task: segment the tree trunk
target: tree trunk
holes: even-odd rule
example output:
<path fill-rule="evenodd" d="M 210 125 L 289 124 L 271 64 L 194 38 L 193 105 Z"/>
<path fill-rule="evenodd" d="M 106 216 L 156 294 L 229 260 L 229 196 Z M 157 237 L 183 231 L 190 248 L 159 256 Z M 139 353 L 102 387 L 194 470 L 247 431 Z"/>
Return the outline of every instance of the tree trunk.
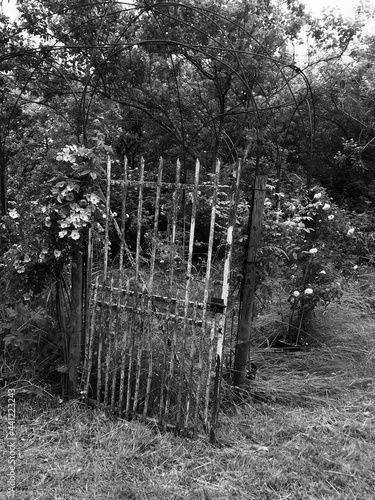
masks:
<path fill-rule="evenodd" d="M 6 161 L 4 156 L 4 152 L 0 144 L 0 201 L 0 217 L 6 215 L 7 207 L 7 199 L 6 178 Z"/>
<path fill-rule="evenodd" d="M 246 378 L 246 369 L 249 362 L 251 326 L 254 303 L 256 278 L 256 268 L 257 264 L 256 259 L 261 237 L 261 228 L 263 216 L 265 193 L 267 176 L 263 175 L 258 175 L 255 180 L 255 184 L 252 211 L 250 215 L 249 236 L 247 256 L 243 286 L 242 291 L 242 304 L 240 314 L 239 327 L 235 355 L 234 378 L 234 384 L 238 386 L 242 385 Z"/>

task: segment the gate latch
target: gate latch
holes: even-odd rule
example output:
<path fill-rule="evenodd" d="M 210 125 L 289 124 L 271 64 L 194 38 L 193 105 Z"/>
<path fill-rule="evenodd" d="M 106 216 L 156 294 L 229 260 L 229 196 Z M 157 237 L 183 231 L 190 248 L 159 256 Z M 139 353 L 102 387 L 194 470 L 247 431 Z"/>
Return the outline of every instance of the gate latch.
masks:
<path fill-rule="evenodd" d="M 210 301 L 208 301 L 209 310 L 214 313 L 219 313 L 223 314 L 225 309 L 224 300 L 220 298 L 213 297 L 212 296 Z"/>

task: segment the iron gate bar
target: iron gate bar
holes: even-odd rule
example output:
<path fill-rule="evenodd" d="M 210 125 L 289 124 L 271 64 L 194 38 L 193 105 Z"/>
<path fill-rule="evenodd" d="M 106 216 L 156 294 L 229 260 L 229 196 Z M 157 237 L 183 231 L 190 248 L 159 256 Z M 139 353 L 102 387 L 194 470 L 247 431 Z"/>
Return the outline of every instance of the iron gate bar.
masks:
<path fill-rule="evenodd" d="M 176 427 L 178 431 L 180 429 L 180 425 L 182 406 L 182 393 L 185 375 L 185 358 L 186 354 L 187 326 L 186 318 L 188 317 L 188 311 L 190 299 L 190 293 L 192 273 L 192 263 L 194 244 L 197 207 L 197 202 L 199 185 L 200 163 L 197 158 L 195 165 L 194 185 L 192 201 L 189 238 L 188 255 L 186 275 L 185 303 L 184 310 L 184 317 L 182 347 L 182 358 L 180 364 L 180 376 L 177 400 L 176 421 Z"/>
<path fill-rule="evenodd" d="M 195 188 L 195 184 L 183 183 L 185 184 L 177 184 L 178 190 L 184 190 L 193 191 Z M 157 182 L 153 181 L 144 181 L 143 186 L 147 188 L 157 188 Z M 128 186 L 134 186 L 136 187 L 140 185 L 141 180 L 128 180 L 127 183 Z M 201 189 L 205 188 L 212 189 L 214 185 L 211 183 L 201 183 L 203 184 L 198 184 L 198 188 Z M 176 183 L 163 182 L 163 188 L 170 188 L 174 189 L 176 187 Z M 119 179 L 110 180 L 112 185 L 121 185 L 125 182 Z M 232 185 L 225 184 L 216 186 L 220 189 L 230 189 Z"/>
<path fill-rule="evenodd" d="M 92 315 L 90 319 L 90 327 L 88 336 L 86 338 L 85 355 L 83 372 L 83 376 L 82 378 L 84 395 L 86 404 L 88 403 L 88 395 L 90 379 L 92 367 L 93 354 L 94 344 L 95 322 L 96 318 L 96 308 L 98 295 L 99 285 L 99 276 L 96 276 L 93 292 L 92 311 Z"/>
<path fill-rule="evenodd" d="M 153 305 L 151 297 L 153 290 L 156 255 L 156 245 L 158 233 L 161 188 L 163 171 L 163 161 L 160 157 L 159 162 L 156 193 L 155 198 L 154 221 L 152 242 L 151 255 L 150 273 L 148 286 L 147 315 L 147 321 L 148 325 L 147 329 L 148 353 L 148 370 L 146 392 L 143 414 L 143 420 L 146 420 L 151 388 L 153 372 L 152 339 L 152 330 L 151 313 Z"/>
<path fill-rule="evenodd" d="M 106 284 L 107 276 L 108 265 L 109 243 L 109 223 L 110 209 L 111 187 L 111 159 L 109 155 L 107 157 L 107 178 L 106 195 L 105 218 L 105 236 L 104 257 L 103 280 L 103 284 Z"/>
<path fill-rule="evenodd" d="M 122 285 L 124 277 L 124 252 L 126 243 L 125 240 L 126 216 L 126 207 L 128 187 L 127 179 L 128 171 L 128 161 L 126 155 L 124 158 L 124 164 L 122 188 L 122 195 L 121 218 L 120 241 L 120 257 L 119 266 L 120 270 L 119 283 L 119 288 L 122 288 Z"/>
<path fill-rule="evenodd" d="M 121 310 L 131 312 L 135 312 L 146 316 L 151 315 L 160 318 L 165 318 L 173 320 L 183 319 L 183 316 L 177 313 L 177 314 L 170 313 L 167 311 L 157 311 L 153 310 L 147 311 L 147 309 L 143 310 L 141 306 L 136 307 L 120 304 L 120 305 L 108 303 L 109 302 L 104 303 L 101 301 L 97 301 L 96 305 L 99 307 L 105 306 L 109 309 L 116 310 L 114 311 Z M 203 322 L 203 319 L 196 319 L 198 318 L 188 316 L 185 320 L 187 325 L 195 325 L 201 327 L 205 325 L 209 325 L 214 321 L 207 317 Z M 194 302 L 188 302 L 193 305 L 194 309 Z M 142 298 L 146 297 L 141 295 L 141 299 Z M 198 306 L 196 309 L 198 310 Z"/>
<path fill-rule="evenodd" d="M 220 393 L 221 381 L 222 361 L 224 341 L 225 332 L 226 314 L 228 310 L 229 287 L 230 273 L 233 250 L 233 240 L 239 194 L 240 180 L 242 163 L 240 158 L 233 173 L 235 181 L 232 185 L 230 212 L 227 230 L 227 238 L 225 256 L 223 277 L 222 296 L 224 307 L 224 313 L 218 315 L 218 333 L 216 357 L 215 376 L 214 392 L 212 414 L 210 436 L 210 441 L 215 443 L 216 439 L 215 433 L 218 422 L 218 418 L 220 406 Z"/>
<path fill-rule="evenodd" d="M 178 208 L 181 185 L 180 181 L 181 169 L 181 163 L 177 158 L 176 167 L 176 172 L 175 183 L 173 188 L 172 203 L 172 225 L 171 229 L 169 275 L 169 299 L 167 304 L 166 325 L 163 337 L 164 345 L 160 398 L 159 423 L 165 433 L 168 422 L 168 417 L 171 400 L 171 386 L 173 377 L 176 345 L 177 341 L 177 334 L 178 312 L 177 299 L 174 305 L 174 325 L 172 339 L 169 339 L 168 325 L 170 324 L 171 308 L 173 303 L 171 297 L 173 288 L 174 272 L 174 259 L 176 246 L 177 224 Z M 167 366 L 168 352 L 168 346 L 170 340 L 171 346 L 169 360 L 169 371 Z"/>
<path fill-rule="evenodd" d="M 185 300 L 174 297 L 163 296 L 158 294 L 150 294 L 148 288 L 143 292 L 137 292 L 132 290 L 127 291 L 126 289 L 119 289 L 114 286 L 114 291 L 123 293 L 121 295 L 127 295 L 130 297 L 134 297 L 138 293 L 138 297 L 141 298 L 144 294 L 151 298 L 151 300 L 155 301 L 170 302 L 174 304 L 176 302 L 185 305 Z M 198 309 L 204 309 L 205 305 L 205 302 L 188 301 L 189 306 L 193 306 L 197 305 Z M 110 290 L 110 286 L 106 286 L 107 290 Z M 207 301 L 207 305 L 211 304 Z"/>
<path fill-rule="evenodd" d="M 213 195 L 211 205 L 211 211 L 208 248 L 204 292 L 203 306 L 202 323 L 202 327 L 205 328 L 207 323 L 207 309 L 209 293 L 209 289 L 211 274 L 212 261 L 214 237 L 216 214 L 216 210 L 221 163 L 218 159 L 216 162 L 215 173 L 213 188 Z M 198 379 L 197 390 L 197 396 L 196 394 L 197 402 L 194 418 L 194 438 L 197 434 L 197 430 L 199 414 L 199 403 L 201 395 L 203 370 L 203 346 L 204 339 L 202 334 L 199 341 Z"/>
<path fill-rule="evenodd" d="M 104 335 L 105 335 L 103 326 L 104 316 L 104 312 L 102 307 L 100 313 L 98 333 L 98 340 L 97 363 L 97 392 L 96 396 L 98 406 L 101 402 L 101 395 L 102 373 L 102 358 Z M 102 286 L 102 296 L 104 301 L 105 301 L 107 293 L 106 287 Z M 104 276 L 103 279 L 104 281 Z"/>
<path fill-rule="evenodd" d="M 108 405 L 109 383 L 109 379 L 112 356 L 113 331 L 112 327 L 113 315 L 113 308 L 109 308 L 108 325 L 108 332 L 106 337 L 107 345 L 105 361 L 105 367 L 104 390 L 104 405 L 106 406 Z M 113 301 L 113 277 L 111 277 L 111 284 L 109 300 L 112 304 Z"/>
<path fill-rule="evenodd" d="M 142 221 L 143 198 L 144 186 L 145 164 L 144 158 L 141 158 L 140 181 L 138 188 L 138 199 L 137 222 L 136 247 L 135 272 L 135 286 L 139 287 L 140 263 L 141 243 Z M 143 324 L 143 316 L 139 315 L 136 319 L 140 324 L 138 341 L 137 345 L 136 362 L 135 371 L 136 375 L 135 380 L 132 415 L 136 412 L 138 401 L 141 372 L 141 365 L 143 346 L 143 337 L 144 333 Z M 140 305 L 141 303 L 141 310 L 143 310 L 145 306 L 145 299 L 142 294 Z M 138 294 L 136 294 L 135 299 L 136 311 L 138 307 Z M 131 367 L 130 365 L 129 370 L 129 378 L 131 378 Z"/>
<path fill-rule="evenodd" d="M 124 308 L 124 314 L 122 320 L 122 324 L 124 325 L 123 330 L 122 339 L 121 360 L 120 383 L 119 392 L 119 396 L 118 411 L 121 416 L 124 408 L 123 405 L 124 392 L 125 382 L 126 360 L 127 350 L 127 340 L 129 336 L 129 328 L 127 328 L 128 317 L 129 317 L 127 310 L 126 312 L 127 295 L 124 296 L 124 304 L 119 305 Z M 129 288 L 129 281 L 127 285 Z"/>

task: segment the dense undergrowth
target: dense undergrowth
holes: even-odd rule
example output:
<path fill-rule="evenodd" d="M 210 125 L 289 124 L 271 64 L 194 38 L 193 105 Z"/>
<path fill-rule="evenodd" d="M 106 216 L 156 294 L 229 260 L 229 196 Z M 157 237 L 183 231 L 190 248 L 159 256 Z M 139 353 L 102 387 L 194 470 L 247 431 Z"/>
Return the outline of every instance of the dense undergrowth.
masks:
<path fill-rule="evenodd" d="M 258 365 L 258 379 L 249 382 L 248 392 L 252 395 L 239 402 L 230 385 L 224 385 L 217 446 L 209 445 L 203 434 L 195 441 L 179 438 L 171 434 L 161 435 L 157 430 L 139 423 L 113 419 L 101 410 L 89 409 L 75 401 L 61 403 L 45 388 L 27 380 L 16 380 L 1 390 L 2 412 L 2 442 L 7 428 L 7 390 L 15 389 L 16 412 L 15 429 L 16 469 L 16 498 L 20 500 L 105 499 L 244 499 L 275 499 L 310 500 L 327 499 L 367 500 L 373 499 L 375 438 L 375 412 L 373 375 L 375 367 L 375 326 L 371 292 L 359 282 L 343 295 L 341 304 L 333 305 L 324 313 L 317 310 L 315 325 L 320 341 L 310 351 L 282 353 L 258 349 L 251 354 Z M 2 447 L 1 476 L 6 479 L 9 468 L 7 460 L 8 448 Z M 0 487 L 0 498 L 7 498 L 7 484 L 4 480 Z"/>

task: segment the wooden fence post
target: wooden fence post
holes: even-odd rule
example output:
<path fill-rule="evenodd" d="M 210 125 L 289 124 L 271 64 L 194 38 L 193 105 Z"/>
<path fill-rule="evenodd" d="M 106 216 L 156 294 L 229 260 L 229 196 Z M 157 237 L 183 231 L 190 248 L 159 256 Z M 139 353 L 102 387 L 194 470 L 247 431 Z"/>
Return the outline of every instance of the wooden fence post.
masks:
<path fill-rule="evenodd" d="M 250 214 L 249 237 L 244 280 L 242 292 L 242 304 L 240 314 L 239 325 L 235 356 L 234 377 L 234 385 L 241 386 L 244 382 L 246 378 L 246 370 L 249 360 L 250 339 L 252 316 L 254 303 L 256 279 L 256 263 L 257 252 L 260 245 L 261 233 L 267 176 L 263 175 L 258 175 L 255 180 L 252 213 Z"/>
<path fill-rule="evenodd" d="M 81 361 L 82 347 L 82 331 L 83 309 L 83 254 L 82 249 L 78 246 L 75 250 L 72 257 L 71 284 L 71 315 L 70 322 L 69 355 L 68 371 L 69 387 L 69 397 L 73 398 L 77 397 L 78 379 L 78 369 Z"/>

